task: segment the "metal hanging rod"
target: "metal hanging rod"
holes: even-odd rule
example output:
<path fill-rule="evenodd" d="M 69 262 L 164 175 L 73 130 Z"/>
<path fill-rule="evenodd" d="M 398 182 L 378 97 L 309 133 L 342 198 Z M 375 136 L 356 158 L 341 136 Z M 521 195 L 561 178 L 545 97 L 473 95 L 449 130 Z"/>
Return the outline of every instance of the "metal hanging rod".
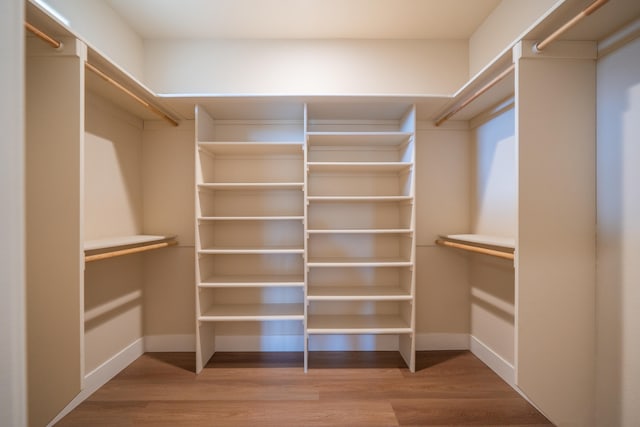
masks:
<path fill-rule="evenodd" d="M 602 6 L 608 2 L 608 0 L 595 0 L 595 1 L 558 29 L 550 35 L 543 40 L 533 45 L 533 52 L 539 52 L 546 48 L 550 44 L 554 41 L 561 35 L 575 25 L 580 21 L 593 13 L 597 10 Z"/>
<path fill-rule="evenodd" d="M 514 258 L 514 254 L 510 252 L 505 252 L 497 250 L 465 244 L 448 241 L 446 240 L 439 239 L 434 242 L 438 245 L 455 248 L 482 254 L 489 255 L 506 259 L 513 260 Z"/>
<path fill-rule="evenodd" d="M 178 126 L 179 125 L 178 121 L 169 116 L 158 108 L 152 104 L 143 99 L 121 84 L 109 76 L 93 65 L 88 62 L 85 62 L 86 68 L 91 71 L 126 94 L 128 95 L 143 106 L 174 126 Z"/>
<path fill-rule="evenodd" d="M 511 64 L 508 68 L 503 71 L 497 76 L 470 96 L 464 101 L 460 104 L 442 116 L 435 121 L 435 126 L 439 126 L 468 105 L 476 99 L 486 92 L 513 71 L 515 67 L 515 64 Z"/>
<path fill-rule="evenodd" d="M 56 49 L 60 49 L 63 45 L 62 42 L 55 39 L 39 29 L 31 24 L 25 21 L 24 25 L 27 30 Z"/>

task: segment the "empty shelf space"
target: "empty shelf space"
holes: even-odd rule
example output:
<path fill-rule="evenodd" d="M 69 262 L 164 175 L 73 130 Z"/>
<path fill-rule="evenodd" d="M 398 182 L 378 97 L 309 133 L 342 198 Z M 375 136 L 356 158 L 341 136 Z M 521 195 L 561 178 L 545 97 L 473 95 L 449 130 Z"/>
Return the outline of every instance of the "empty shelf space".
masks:
<path fill-rule="evenodd" d="M 198 321 L 254 321 L 277 320 L 304 320 L 304 306 L 300 303 L 288 303 L 284 304 L 229 304 L 213 305 L 198 317 Z"/>
<path fill-rule="evenodd" d="M 309 259 L 308 266 L 311 267 L 401 267 L 412 266 L 413 264 L 410 260 L 399 258 L 375 258 L 353 257 L 324 257 L 320 258 L 313 258 Z"/>
<path fill-rule="evenodd" d="M 408 142 L 412 136 L 412 133 L 406 132 L 307 132 L 309 146 L 342 146 L 346 145 L 355 146 L 397 146 Z"/>
<path fill-rule="evenodd" d="M 398 286 L 313 286 L 311 284 L 308 288 L 308 300 L 313 301 L 394 301 L 411 300 L 412 296 L 408 291 L 403 289 Z"/>
<path fill-rule="evenodd" d="M 198 148 L 212 154 L 217 154 L 262 155 L 289 154 L 295 154 L 302 153 L 303 147 L 303 142 L 294 141 L 288 142 L 273 141 L 255 142 L 218 142 L 202 141 L 198 143 Z"/>
<path fill-rule="evenodd" d="M 307 332 L 310 334 L 397 334 L 412 333 L 411 326 L 398 315 L 309 315 L 307 325 Z"/>
<path fill-rule="evenodd" d="M 214 276 L 208 277 L 197 285 L 202 288 L 213 287 L 304 287 L 304 275 L 226 275 L 224 276 Z"/>
<path fill-rule="evenodd" d="M 409 169 L 414 165 L 410 162 L 308 162 L 307 165 L 310 172 L 400 172 Z"/>
<path fill-rule="evenodd" d="M 159 249 L 178 244 L 174 236 L 150 235 L 132 235 L 128 236 L 122 236 L 100 239 L 84 241 L 85 262 L 93 261 L 142 252 L 150 250 Z"/>
<path fill-rule="evenodd" d="M 198 189 L 209 190 L 250 190 L 273 189 L 303 189 L 305 183 L 301 182 L 233 182 L 225 183 L 219 182 L 221 183 L 208 183 L 198 184 Z"/>

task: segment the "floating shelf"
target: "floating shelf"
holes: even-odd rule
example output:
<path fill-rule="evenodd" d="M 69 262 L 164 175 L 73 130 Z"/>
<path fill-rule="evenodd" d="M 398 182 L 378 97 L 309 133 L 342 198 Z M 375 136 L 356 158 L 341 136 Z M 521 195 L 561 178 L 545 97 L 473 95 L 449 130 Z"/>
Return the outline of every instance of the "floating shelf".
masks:
<path fill-rule="evenodd" d="M 142 252 L 177 245 L 176 236 L 148 235 L 131 235 L 84 241 L 85 262 L 89 262 Z"/>

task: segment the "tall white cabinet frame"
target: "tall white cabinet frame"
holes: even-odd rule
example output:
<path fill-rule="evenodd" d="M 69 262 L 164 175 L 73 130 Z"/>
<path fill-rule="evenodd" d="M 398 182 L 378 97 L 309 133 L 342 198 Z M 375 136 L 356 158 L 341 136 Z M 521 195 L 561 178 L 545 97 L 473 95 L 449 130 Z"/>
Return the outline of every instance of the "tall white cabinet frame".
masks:
<path fill-rule="evenodd" d="M 216 336 L 255 336 L 270 330 L 287 335 L 302 335 L 304 328 L 304 162 L 302 134 L 302 123 L 291 125 L 268 124 L 226 123 L 221 126 L 201 107 L 197 107 L 196 190 L 196 325 L 197 349 L 196 371 L 200 372 L 216 350 Z"/>
<path fill-rule="evenodd" d="M 301 105 L 300 117 L 291 124 L 281 127 L 251 123 L 216 122 L 202 107 L 197 107 L 196 194 L 196 249 L 197 373 L 202 370 L 225 337 L 269 330 L 264 324 L 290 324 L 273 328 L 304 340 L 294 347 L 304 352 L 304 370 L 309 369 L 309 351 L 344 349 L 333 344 L 335 335 L 352 350 L 399 350 L 411 371 L 415 371 L 415 202 L 415 107 L 410 103 L 347 102 L 320 102 Z M 368 337 L 363 340 L 352 339 L 356 335 Z"/>

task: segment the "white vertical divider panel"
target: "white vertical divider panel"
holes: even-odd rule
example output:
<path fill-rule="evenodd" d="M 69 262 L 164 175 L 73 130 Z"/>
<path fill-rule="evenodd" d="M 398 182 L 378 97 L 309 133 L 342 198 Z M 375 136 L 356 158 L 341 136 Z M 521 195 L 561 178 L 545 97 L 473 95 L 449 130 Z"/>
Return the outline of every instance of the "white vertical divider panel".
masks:
<path fill-rule="evenodd" d="M 24 132 L 25 124 L 24 79 L 25 67 L 24 60 L 25 48 L 23 23 L 25 12 L 24 2 L 17 0 L 0 2 L 0 50 L 3 56 L 0 66 L 0 92 L 4 95 L 0 98 L 1 124 L 4 139 L 0 147 L 0 192 L 2 199 L 0 214 L 0 269 L 0 340 L 3 344 L 0 350 L 0 425 L 21 427 L 27 424 L 26 401 L 26 359 L 25 284 L 25 196 L 24 192 L 25 178 Z"/>
<path fill-rule="evenodd" d="M 29 37 L 28 41 L 26 72 L 26 186 L 27 332 L 28 408 L 30 425 L 46 425 L 81 391 L 83 378 L 83 234 L 83 149 L 84 127 L 84 65 L 87 53 L 85 44 L 73 39 L 63 39 L 64 49 L 56 50 L 36 39 Z"/>
<path fill-rule="evenodd" d="M 198 141 L 209 141 L 214 139 L 215 129 L 214 123 L 211 117 L 206 113 L 202 107 L 196 106 L 196 116 L 195 157 L 194 161 L 195 165 L 195 200 L 196 206 L 195 211 L 196 215 L 195 228 L 196 286 L 195 290 L 196 308 L 196 373 L 200 373 L 215 351 L 215 323 L 211 322 L 202 322 L 197 318 L 202 311 L 203 302 L 200 297 L 200 290 L 197 284 L 202 283 L 201 270 L 199 263 L 199 256 L 198 251 L 201 247 L 198 217 L 202 216 L 202 212 L 199 194 L 198 185 L 203 182 L 203 178 L 201 164 L 199 158 L 199 152 Z"/>
<path fill-rule="evenodd" d="M 416 174 L 415 170 L 416 164 L 416 108 L 414 104 L 407 112 L 401 121 L 401 131 L 411 133 L 410 148 L 407 153 L 412 164 L 409 194 L 411 207 L 410 222 L 411 237 L 410 246 L 410 259 L 411 263 L 410 272 L 410 293 L 412 297 L 408 303 L 408 307 L 404 309 L 403 318 L 410 326 L 412 333 L 399 335 L 399 351 L 407 364 L 411 372 L 415 372 L 415 363 L 416 327 L 415 329 L 416 317 L 415 289 L 416 269 L 415 261 L 416 259 L 416 211 L 415 194 Z"/>
<path fill-rule="evenodd" d="M 304 103 L 303 120 L 304 138 L 303 145 L 303 174 L 304 184 L 303 189 L 304 193 L 303 197 L 304 203 L 304 217 L 303 224 L 304 234 L 303 238 L 304 242 L 304 303 L 304 317 L 303 324 L 304 344 L 303 367 L 305 374 L 308 370 L 309 337 L 308 330 L 308 310 L 309 306 L 308 297 L 308 279 L 309 269 L 307 265 L 309 259 L 308 252 L 308 230 L 309 226 L 308 213 L 308 207 L 309 203 L 307 198 L 308 194 L 308 139 L 307 135 L 308 127 L 308 104 Z"/>
<path fill-rule="evenodd" d="M 516 384 L 555 425 L 590 426 L 594 421 L 595 269 L 595 205 L 595 65 L 596 45 L 590 42 L 557 42 L 540 54 L 532 53 L 532 42 L 524 41 L 514 47 L 514 59 L 516 63 L 516 122 L 518 173 L 518 209 L 516 267 Z"/>

